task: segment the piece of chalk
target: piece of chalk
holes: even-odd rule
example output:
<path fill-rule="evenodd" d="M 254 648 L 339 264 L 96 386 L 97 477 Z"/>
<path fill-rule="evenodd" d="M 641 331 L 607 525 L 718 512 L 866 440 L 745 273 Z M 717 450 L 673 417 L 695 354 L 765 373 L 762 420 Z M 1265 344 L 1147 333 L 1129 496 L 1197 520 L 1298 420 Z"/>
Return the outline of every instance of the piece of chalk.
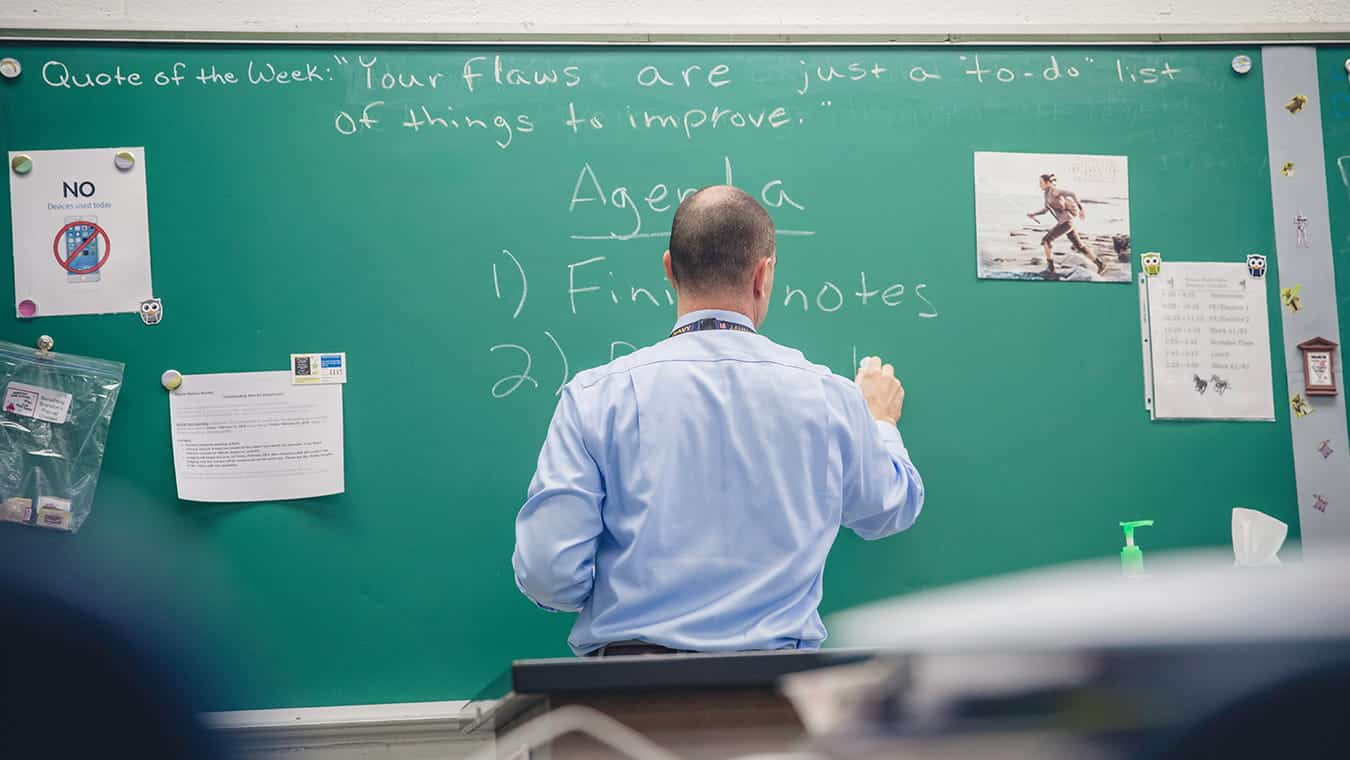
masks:
<path fill-rule="evenodd" d="M 182 376 L 178 371 L 170 369 L 165 371 L 161 377 L 161 383 L 164 388 L 169 391 L 173 391 L 179 388 L 182 383 Z"/>

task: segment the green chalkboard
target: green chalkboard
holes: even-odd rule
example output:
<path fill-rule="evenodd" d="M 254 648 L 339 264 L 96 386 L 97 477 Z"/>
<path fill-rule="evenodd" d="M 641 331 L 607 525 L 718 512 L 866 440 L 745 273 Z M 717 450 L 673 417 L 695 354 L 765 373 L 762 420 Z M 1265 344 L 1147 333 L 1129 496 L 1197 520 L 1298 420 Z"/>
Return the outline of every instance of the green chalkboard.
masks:
<path fill-rule="evenodd" d="M 576 371 L 665 336 L 673 321 L 659 260 L 676 190 L 731 180 L 775 205 L 780 237 L 776 296 L 764 331 L 843 374 L 866 352 L 893 360 L 909 392 L 902 430 L 929 489 L 926 510 L 913 532 L 877 544 L 841 537 L 828 565 L 824 611 L 995 573 L 1117 552 L 1120 519 L 1156 518 L 1140 542 L 1151 549 L 1228 543 L 1231 507 L 1254 506 L 1297 526 L 1286 403 L 1277 403 L 1275 423 L 1151 423 L 1144 408 L 1137 293 L 1133 284 L 977 281 L 973 155 L 977 150 L 1127 156 L 1133 251 L 1160 251 L 1170 260 L 1229 260 L 1274 249 L 1259 51 L 1221 48 L 885 48 L 374 47 L 48 44 L 7 48 L 25 64 L 21 79 L 0 82 L 0 130 L 6 150 L 145 146 L 155 293 L 164 300 L 164 322 L 147 328 L 133 315 L 4 321 L 3 337 L 26 344 L 49 332 L 62 350 L 124 361 L 128 368 L 92 517 L 75 537 L 0 525 L 0 545 L 44 541 L 54 567 L 94 555 L 146 567 L 137 588 L 201 631 L 189 649 L 237 675 L 212 698 L 217 710 L 467 698 L 516 657 L 562 655 L 569 618 L 541 612 L 517 594 L 509 569 L 513 526 L 561 382 Z M 306 502 L 220 506 L 177 502 L 161 374 L 284 369 L 290 352 L 347 351 L 351 367 L 345 397 L 347 493 Z M 1228 66 L 1235 51 L 1259 58 L 1244 79 Z M 1276 401 L 1286 398 L 1281 352 L 1273 352 Z M 1271 297 L 1270 335 L 1281 335 L 1277 298 Z M 3 263 L 0 292 L 11 292 L 11 268 Z"/>

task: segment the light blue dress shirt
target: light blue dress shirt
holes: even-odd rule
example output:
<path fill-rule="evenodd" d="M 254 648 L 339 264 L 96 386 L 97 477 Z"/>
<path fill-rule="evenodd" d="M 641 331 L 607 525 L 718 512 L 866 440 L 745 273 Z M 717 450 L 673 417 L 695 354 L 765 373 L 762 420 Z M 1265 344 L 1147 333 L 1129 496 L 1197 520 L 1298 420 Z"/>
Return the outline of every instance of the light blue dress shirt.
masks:
<path fill-rule="evenodd" d="M 564 387 L 516 526 L 515 577 L 522 592 L 545 609 L 579 612 L 568 643 L 579 655 L 613 642 L 635 640 L 686 650 L 713 651 L 819 647 L 827 633 L 818 613 L 825 560 L 841 524 L 870 541 L 912 526 L 923 505 L 924 487 L 895 426 L 874 421 L 856 384 L 759 334 L 732 330 L 702 330 L 679 335 L 579 374 Z M 740 313 L 708 310 L 686 314 L 676 327 L 709 317 L 751 325 Z"/>

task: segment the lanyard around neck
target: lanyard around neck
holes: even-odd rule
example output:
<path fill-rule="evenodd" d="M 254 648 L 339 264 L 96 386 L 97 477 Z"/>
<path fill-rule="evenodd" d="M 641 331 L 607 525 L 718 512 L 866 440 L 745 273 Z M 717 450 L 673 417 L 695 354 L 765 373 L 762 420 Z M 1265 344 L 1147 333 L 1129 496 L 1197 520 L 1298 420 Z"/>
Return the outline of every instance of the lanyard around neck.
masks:
<path fill-rule="evenodd" d="M 678 327 L 670 334 L 673 337 L 687 333 L 708 330 L 728 330 L 755 333 L 755 330 L 742 324 L 712 317 L 709 317 Z"/>

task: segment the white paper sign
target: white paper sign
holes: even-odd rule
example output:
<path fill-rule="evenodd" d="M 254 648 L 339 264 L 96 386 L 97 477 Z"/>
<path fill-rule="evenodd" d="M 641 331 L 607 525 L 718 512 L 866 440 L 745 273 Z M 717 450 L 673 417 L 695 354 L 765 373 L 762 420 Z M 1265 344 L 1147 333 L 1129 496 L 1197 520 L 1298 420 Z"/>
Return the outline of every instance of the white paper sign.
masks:
<path fill-rule="evenodd" d="M 67 419 L 73 398 L 70 394 L 55 390 L 12 381 L 6 387 L 3 399 L 0 403 L 0 409 L 7 413 L 41 420 L 62 425 Z"/>
<path fill-rule="evenodd" d="M 142 301 L 152 297 L 144 148 L 9 152 L 10 160 L 21 153 L 32 160 L 28 173 L 9 172 L 13 239 L 16 314 L 21 317 L 137 312 Z M 135 157 L 130 169 L 118 169 L 113 159 L 123 149 Z"/>
<path fill-rule="evenodd" d="M 293 386 L 289 371 L 185 375 L 179 388 L 169 395 L 171 428 L 178 497 L 183 500 L 213 502 L 246 502 L 306 498 L 341 493 L 345 490 L 342 385 Z"/>
<path fill-rule="evenodd" d="M 1330 352 L 1308 352 L 1307 359 L 1309 369 L 1308 384 L 1316 386 L 1333 386 L 1333 374 Z"/>
<path fill-rule="evenodd" d="M 1164 262 L 1160 274 L 1147 278 L 1148 326 L 1151 338 L 1153 391 L 1152 417 L 1159 419 L 1274 420 L 1274 405 L 1267 309 L 1267 281 L 1250 277 L 1245 263 Z"/>

